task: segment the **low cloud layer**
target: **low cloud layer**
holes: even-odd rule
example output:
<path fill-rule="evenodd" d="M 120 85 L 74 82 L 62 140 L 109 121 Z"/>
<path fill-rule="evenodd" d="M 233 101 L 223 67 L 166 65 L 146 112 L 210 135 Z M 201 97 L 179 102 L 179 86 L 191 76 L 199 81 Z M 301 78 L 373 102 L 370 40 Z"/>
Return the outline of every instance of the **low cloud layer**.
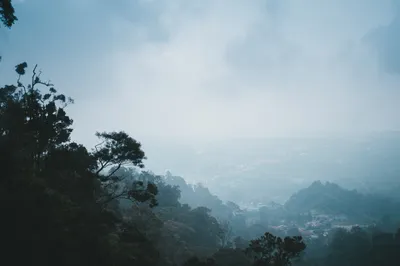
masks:
<path fill-rule="evenodd" d="M 75 137 L 88 143 L 95 130 L 124 129 L 137 137 L 155 136 L 199 138 L 280 136 L 314 132 L 359 132 L 379 130 L 400 129 L 400 104 L 400 26 L 397 2 L 386 0 L 297 1 L 293 0 L 218 1 L 120 0 L 52 1 L 48 0 L 26 1 L 15 5 L 21 19 L 11 31 L 1 30 L 0 50 L 5 55 L 0 67 L 0 75 L 11 78 L 12 66 L 22 60 L 40 64 L 44 74 L 49 77 L 67 94 L 75 98 L 77 103 L 70 109 L 76 121 Z"/>

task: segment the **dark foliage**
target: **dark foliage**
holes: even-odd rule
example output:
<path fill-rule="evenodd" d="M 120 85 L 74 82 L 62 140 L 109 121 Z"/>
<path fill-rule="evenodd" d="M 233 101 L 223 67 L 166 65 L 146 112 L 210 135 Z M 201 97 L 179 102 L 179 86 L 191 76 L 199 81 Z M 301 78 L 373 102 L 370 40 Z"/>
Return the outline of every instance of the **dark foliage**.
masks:
<path fill-rule="evenodd" d="M 8 28 L 11 28 L 14 23 L 18 20 L 16 16 L 15 15 L 15 11 L 11 0 L 0 0 L 0 19 L 3 25 Z"/>
<path fill-rule="evenodd" d="M 70 141 L 72 121 L 64 110 L 72 100 L 57 92 L 51 83 L 42 81 L 35 65 L 29 84 L 24 85 L 22 79 L 26 73 L 27 64 L 23 63 L 15 67 L 18 77 L 16 85 L 6 85 L 0 89 L 0 167 L 2 171 L 0 183 L 2 218 L 1 227 L 3 239 L 7 244 L 4 250 L 5 259 L 19 265 L 24 264 L 57 265 L 113 265 L 116 261 L 120 265 L 136 264 L 151 265 L 157 258 L 157 252 L 143 234 L 114 214 L 109 202 L 98 200 L 105 197 L 117 199 L 107 188 L 108 175 L 101 175 L 99 170 L 105 163 L 100 160 L 106 160 L 118 165 L 128 161 L 134 164 L 140 164 L 144 154 L 137 143 L 126 134 L 104 133 L 100 136 L 107 141 L 100 153 L 90 153 L 81 145 Z M 157 188 L 149 183 L 144 189 L 128 192 L 133 201 L 144 202 L 150 200 L 153 205 Z M 25 255 L 16 257 L 17 252 Z M 42 93 L 46 88 L 48 92 Z"/>
<path fill-rule="evenodd" d="M 305 250 L 306 245 L 303 241 L 301 236 L 287 237 L 283 239 L 275 236 L 269 233 L 265 233 L 265 235 L 255 240 L 252 240 L 249 246 L 246 251 L 250 255 L 254 256 L 255 265 L 291 265 L 291 261 L 299 256 L 301 252 Z"/>
<path fill-rule="evenodd" d="M 285 208 L 277 208 L 275 213 L 262 209 L 260 219 L 264 224 L 246 224 L 246 212 L 232 202 L 225 204 L 202 185 L 190 186 L 181 178 L 168 174 L 164 177 L 142 170 L 146 158 L 140 143 L 123 131 L 96 133 L 100 143 L 90 152 L 84 146 L 70 140 L 73 122 L 66 112 L 67 107 L 73 100 L 57 92 L 53 84 L 41 78 L 41 73 L 35 66 L 27 84 L 21 80 L 27 77 L 28 63 L 16 65 L 17 83 L 0 87 L 0 206 L 2 213 L 0 228 L 3 243 L 2 260 L 8 265 L 53 265 L 68 266 L 149 265 L 224 266 L 233 265 L 248 266 L 252 265 L 285 266 L 293 264 L 300 265 L 350 265 L 354 266 L 399 265 L 400 233 L 387 233 L 395 227 L 390 215 L 383 216 L 377 227 L 365 229 L 355 227 L 349 231 L 340 229 L 330 232 L 328 237 L 321 233 L 317 240 L 305 239 L 301 236 L 279 237 L 278 233 L 262 233 L 274 229 L 267 225 L 271 214 L 287 219 L 292 214 L 287 210 L 300 203 L 305 211 L 317 207 L 326 211 L 367 213 L 373 216 L 382 214 L 377 205 L 386 202 L 382 200 L 373 201 L 354 192 L 345 191 L 329 183 L 327 188 L 318 183 L 314 184 L 308 194 L 303 191 L 291 199 Z M 286 232 L 291 235 L 301 235 L 300 229 L 293 226 Z M 363 203 L 354 203 L 349 207 L 342 203 L 363 199 Z M 385 212 L 393 211 L 395 205 L 385 206 Z M 310 215 L 305 214 L 300 219 L 309 219 Z M 251 241 L 251 235 L 262 236 Z"/>

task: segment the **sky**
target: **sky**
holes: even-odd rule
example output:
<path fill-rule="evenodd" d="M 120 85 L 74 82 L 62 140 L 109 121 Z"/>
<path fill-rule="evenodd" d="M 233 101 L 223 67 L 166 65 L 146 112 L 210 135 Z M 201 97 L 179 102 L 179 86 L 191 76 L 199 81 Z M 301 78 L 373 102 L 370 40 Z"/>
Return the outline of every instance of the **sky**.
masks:
<path fill-rule="evenodd" d="M 139 140 L 151 137 L 186 139 L 210 139 L 244 137 L 291 136 L 316 132 L 342 133 L 390 130 L 400 130 L 400 28 L 399 1 L 387 0 L 150 0 L 71 0 L 67 1 L 41 0 L 13 0 L 19 20 L 11 30 L 0 28 L 0 49 L 3 59 L 0 65 L 0 84 L 15 82 L 13 66 L 25 60 L 31 68 L 37 63 L 44 77 L 55 83 L 58 90 L 75 99 L 75 103 L 67 109 L 75 122 L 73 138 L 88 145 L 94 145 L 96 131 L 124 130 Z"/>

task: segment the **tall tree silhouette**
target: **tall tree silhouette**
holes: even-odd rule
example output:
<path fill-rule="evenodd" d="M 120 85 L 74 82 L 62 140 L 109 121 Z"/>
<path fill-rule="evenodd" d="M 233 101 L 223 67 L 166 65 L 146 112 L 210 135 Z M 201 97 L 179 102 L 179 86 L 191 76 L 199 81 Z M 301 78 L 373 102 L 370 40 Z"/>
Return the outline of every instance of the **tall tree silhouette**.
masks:
<path fill-rule="evenodd" d="M 18 19 L 15 15 L 15 11 L 11 0 L 0 0 L 0 19 L 3 25 L 8 28 L 11 28 L 12 26 Z"/>
<path fill-rule="evenodd" d="M 44 81 L 41 77 L 41 72 L 35 66 L 27 84 L 23 82 L 28 64 L 24 62 L 14 67 L 18 77 L 16 85 L 6 85 L 0 88 L 0 168 L 2 172 L 0 179 L 0 207 L 2 211 L 2 219 L 0 223 L 0 232 L 7 245 L 2 251 L 3 258 L 12 262 L 16 265 L 29 264 L 52 265 L 138 265 L 153 265 L 158 259 L 157 253 L 151 242 L 133 225 L 121 219 L 109 205 L 107 209 L 99 198 L 111 192 L 106 189 L 107 175 L 99 174 L 99 158 L 122 162 L 131 158 L 133 163 L 140 163 L 145 154 L 133 139 L 126 134 L 116 136 L 112 133 L 104 133 L 105 138 L 112 138 L 110 149 L 100 157 L 95 153 L 88 152 L 85 147 L 70 140 L 73 120 L 66 113 L 66 106 L 74 101 L 59 93 L 49 81 Z M 147 186 L 132 192 L 130 198 L 136 201 L 144 202 L 155 197 L 157 190 L 155 186 Z M 24 256 L 14 256 L 18 253 Z"/>

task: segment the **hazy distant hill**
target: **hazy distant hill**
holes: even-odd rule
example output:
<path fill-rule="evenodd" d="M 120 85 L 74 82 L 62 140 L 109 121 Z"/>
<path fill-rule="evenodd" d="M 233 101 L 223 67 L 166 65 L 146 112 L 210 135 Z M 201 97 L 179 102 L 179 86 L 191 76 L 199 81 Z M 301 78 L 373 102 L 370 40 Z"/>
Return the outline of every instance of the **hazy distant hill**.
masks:
<path fill-rule="evenodd" d="M 176 140 L 171 142 L 155 141 L 143 143 L 149 159 L 146 166 L 158 173 L 170 169 L 175 174 L 182 176 L 189 182 L 195 181 L 205 183 L 210 189 L 224 200 L 251 200 L 267 202 L 271 200 L 283 203 L 292 193 L 309 185 L 313 180 L 332 181 L 344 187 L 365 192 L 387 192 L 400 183 L 400 134 L 389 132 L 360 137 L 281 138 L 255 139 L 244 139 L 197 143 L 183 142 Z"/>
<path fill-rule="evenodd" d="M 328 182 L 324 184 L 320 181 L 315 181 L 308 187 L 303 189 L 292 195 L 284 205 L 287 210 L 294 212 L 304 212 L 314 210 L 321 212 L 325 212 L 334 214 L 338 214 L 351 212 L 355 203 L 359 203 L 363 200 L 364 196 L 356 191 L 345 190 L 336 184 Z M 348 204 L 352 201 L 355 201 L 351 204 Z"/>
<path fill-rule="evenodd" d="M 360 193 L 355 190 L 348 190 L 341 187 L 336 184 L 327 182 L 324 184 L 319 181 L 314 182 L 308 187 L 299 191 L 291 196 L 284 206 L 288 211 L 301 213 L 313 210 L 325 214 L 344 214 L 349 217 L 368 220 L 377 220 L 386 215 L 396 213 L 400 207 L 400 205 L 395 201 L 386 197 L 376 195 L 364 194 Z"/>

